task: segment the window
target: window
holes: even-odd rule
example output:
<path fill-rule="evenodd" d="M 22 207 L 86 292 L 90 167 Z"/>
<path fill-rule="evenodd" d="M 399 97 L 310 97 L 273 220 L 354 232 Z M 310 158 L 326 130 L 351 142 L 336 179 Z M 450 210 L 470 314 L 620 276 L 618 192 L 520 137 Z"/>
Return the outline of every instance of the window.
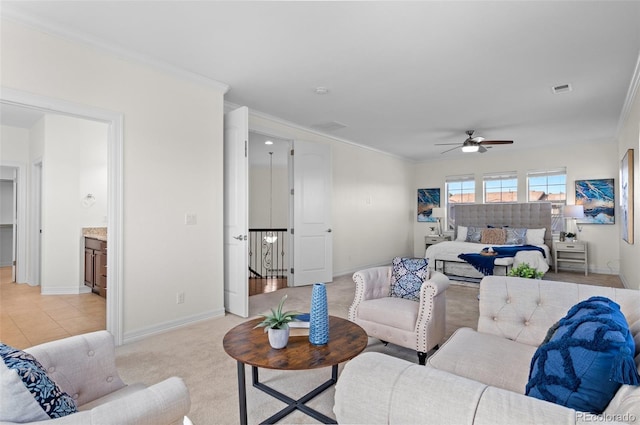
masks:
<path fill-rule="evenodd" d="M 455 229 L 455 218 L 453 214 L 453 207 L 455 204 L 470 203 L 475 203 L 475 179 L 474 175 L 465 175 L 461 176 L 447 176 L 445 180 L 446 201 L 446 224 L 444 230 Z"/>
<path fill-rule="evenodd" d="M 528 202 L 551 202 L 552 208 L 552 232 L 556 233 L 564 230 L 564 221 L 562 218 L 562 210 L 564 205 L 566 205 L 566 168 L 559 168 L 550 170 L 532 170 L 527 173 Z"/>
<path fill-rule="evenodd" d="M 517 192 L 517 174 L 515 171 L 509 172 L 486 174 L 483 179 L 484 185 L 484 203 L 503 203 L 516 202 L 518 201 Z"/>

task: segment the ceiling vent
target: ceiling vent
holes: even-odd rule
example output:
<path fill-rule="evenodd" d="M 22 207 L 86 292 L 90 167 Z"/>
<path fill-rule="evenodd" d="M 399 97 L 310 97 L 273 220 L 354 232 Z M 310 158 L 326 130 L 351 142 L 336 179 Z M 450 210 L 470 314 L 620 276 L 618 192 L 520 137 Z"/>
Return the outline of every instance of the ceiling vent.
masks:
<path fill-rule="evenodd" d="M 330 132 L 339 130 L 347 127 L 347 126 L 339 122 L 335 121 L 329 121 L 331 122 L 326 122 L 314 124 L 312 126 L 314 129 L 325 132 Z"/>
<path fill-rule="evenodd" d="M 559 85 L 552 87 L 552 92 L 555 94 L 559 94 L 568 92 L 572 91 L 572 89 L 571 84 L 563 84 Z"/>

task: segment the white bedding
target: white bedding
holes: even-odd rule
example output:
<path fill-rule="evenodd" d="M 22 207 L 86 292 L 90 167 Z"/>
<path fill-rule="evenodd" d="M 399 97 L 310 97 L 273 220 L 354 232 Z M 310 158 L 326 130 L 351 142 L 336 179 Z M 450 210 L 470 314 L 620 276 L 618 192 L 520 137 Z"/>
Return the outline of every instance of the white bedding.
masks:
<path fill-rule="evenodd" d="M 483 276 L 478 272 L 469 264 L 458 258 L 458 254 L 469 253 L 478 253 L 484 248 L 491 246 L 515 246 L 513 245 L 490 245 L 470 242 L 452 241 L 446 241 L 429 246 L 426 251 L 425 256 L 428 260 L 428 266 L 431 270 L 435 270 L 437 265 L 436 260 L 442 260 L 456 262 L 461 262 L 470 267 L 472 271 L 469 275 L 471 277 Z M 551 259 L 550 250 L 547 245 L 534 245 L 543 249 L 545 254 L 544 258 L 539 261 L 538 268 L 546 272 Z M 495 265 L 502 266 L 512 266 L 514 263 L 514 257 L 495 258 Z M 546 267 L 541 264 L 546 263 Z"/>

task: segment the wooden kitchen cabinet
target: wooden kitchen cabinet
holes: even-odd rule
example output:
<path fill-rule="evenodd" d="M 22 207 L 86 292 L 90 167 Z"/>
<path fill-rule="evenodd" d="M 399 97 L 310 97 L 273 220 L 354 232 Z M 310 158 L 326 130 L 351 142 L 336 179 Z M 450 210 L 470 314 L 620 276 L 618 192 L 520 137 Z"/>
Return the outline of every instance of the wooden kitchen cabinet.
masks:
<path fill-rule="evenodd" d="M 93 238 L 85 237 L 84 270 L 84 275 L 85 285 L 91 288 L 93 292 L 105 297 L 107 293 L 107 242 Z"/>

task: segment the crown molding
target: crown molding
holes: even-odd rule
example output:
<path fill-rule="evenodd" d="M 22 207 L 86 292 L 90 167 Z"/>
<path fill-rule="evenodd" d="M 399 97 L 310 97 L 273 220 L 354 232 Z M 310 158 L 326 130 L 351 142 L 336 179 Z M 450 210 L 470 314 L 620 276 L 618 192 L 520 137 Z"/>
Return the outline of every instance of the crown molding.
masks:
<path fill-rule="evenodd" d="M 86 35 L 47 21 L 37 18 L 14 9 L 11 6 L 3 5 L 0 16 L 3 18 L 67 40 L 102 50 L 121 58 L 150 67 L 181 79 L 205 85 L 218 90 L 224 95 L 230 90 L 230 85 L 187 70 L 133 51 L 106 42 L 97 38 Z"/>
<path fill-rule="evenodd" d="M 619 138 L 631 111 L 635 97 L 638 93 L 638 89 L 640 86 L 640 52 L 639 52 L 636 64 L 631 80 L 627 93 L 618 124 L 616 132 L 616 138 L 620 139 Z"/>

